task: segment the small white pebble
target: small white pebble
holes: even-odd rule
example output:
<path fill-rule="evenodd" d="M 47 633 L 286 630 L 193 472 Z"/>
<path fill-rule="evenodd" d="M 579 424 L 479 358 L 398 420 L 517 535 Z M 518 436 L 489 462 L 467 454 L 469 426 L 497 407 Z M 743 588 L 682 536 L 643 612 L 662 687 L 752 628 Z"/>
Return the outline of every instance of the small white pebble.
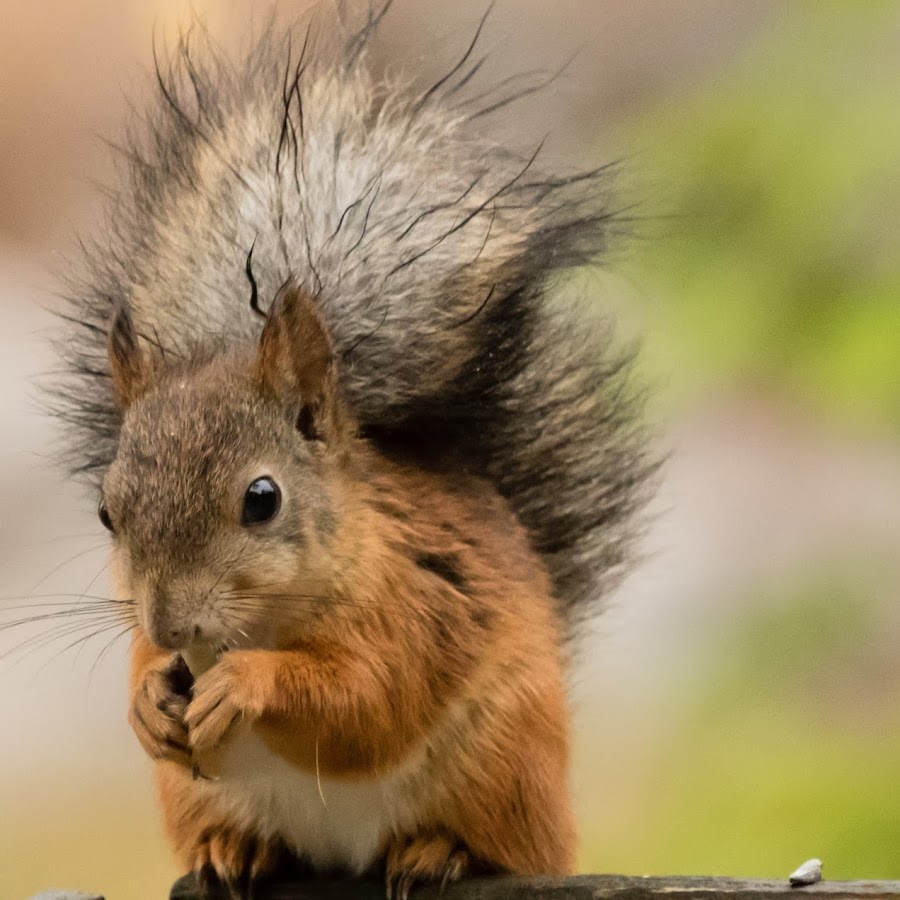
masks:
<path fill-rule="evenodd" d="M 822 862 L 818 859 L 810 859 L 805 862 L 792 873 L 789 877 L 790 884 L 795 887 L 814 884 L 820 881 L 822 877 Z"/>

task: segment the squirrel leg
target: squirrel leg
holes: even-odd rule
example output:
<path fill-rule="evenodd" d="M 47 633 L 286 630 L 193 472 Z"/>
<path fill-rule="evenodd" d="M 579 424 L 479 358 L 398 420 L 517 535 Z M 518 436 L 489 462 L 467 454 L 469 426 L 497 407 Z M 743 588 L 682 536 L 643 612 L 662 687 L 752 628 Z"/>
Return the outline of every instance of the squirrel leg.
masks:
<path fill-rule="evenodd" d="M 385 869 L 388 900 L 407 900 L 410 891 L 416 882 L 439 882 L 441 891 L 448 883 L 458 880 L 470 871 L 472 863 L 469 851 L 447 832 L 443 831 L 424 832 L 412 838 L 396 838 L 389 845 L 385 859 Z"/>
<path fill-rule="evenodd" d="M 198 782 L 182 767 L 164 763 L 157 767 L 157 784 L 163 811 L 165 829 L 185 870 L 198 872 L 204 881 L 218 880 L 231 888 L 239 887 L 271 873 L 284 856 L 284 846 L 280 840 L 263 836 L 254 829 L 241 825 L 222 813 L 203 782 Z"/>
<path fill-rule="evenodd" d="M 454 809 L 447 810 L 447 823 L 460 838 L 475 859 L 489 861 L 496 870 L 522 875 L 572 874 L 575 866 L 575 828 L 565 780 L 549 772 L 543 772 L 547 780 L 543 785 L 525 777 L 505 779 L 501 777 L 493 784 L 482 783 L 474 786 L 472 796 L 481 797 L 481 804 L 462 803 Z"/>
<path fill-rule="evenodd" d="M 568 786 L 568 737 L 564 709 L 564 690 L 559 679 L 549 678 L 539 685 L 541 704 L 526 704 L 522 685 L 508 684 L 506 696 L 500 685 L 489 692 L 494 701 L 482 706 L 480 728 L 460 735 L 459 742 L 449 754 L 454 764 L 445 777 L 452 798 L 441 806 L 442 823 L 466 845 L 476 859 L 488 861 L 500 870 L 521 875 L 571 874 L 575 866 L 576 833 Z M 497 702 L 503 701 L 502 718 L 498 715 Z"/>

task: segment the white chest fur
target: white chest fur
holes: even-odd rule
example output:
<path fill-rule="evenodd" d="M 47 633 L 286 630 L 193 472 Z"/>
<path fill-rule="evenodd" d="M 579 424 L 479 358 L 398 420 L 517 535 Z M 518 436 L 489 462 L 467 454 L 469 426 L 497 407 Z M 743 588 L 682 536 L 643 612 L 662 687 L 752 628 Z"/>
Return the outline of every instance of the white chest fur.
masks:
<path fill-rule="evenodd" d="M 248 732 L 235 736 L 223 763 L 220 779 L 211 786 L 238 821 L 268 837 L 277 835 L 296 853 L 318 869 L 341 867 L 359 874 L 371 865 L 387 839 L 393 832 L 406 832 L 414 827 L 416 817 L 412 793 L 417 765 L 409 763 L 379 779 L 354 781 L 320 777 L 298 769 L 270 751 L 259 737 Z"/>

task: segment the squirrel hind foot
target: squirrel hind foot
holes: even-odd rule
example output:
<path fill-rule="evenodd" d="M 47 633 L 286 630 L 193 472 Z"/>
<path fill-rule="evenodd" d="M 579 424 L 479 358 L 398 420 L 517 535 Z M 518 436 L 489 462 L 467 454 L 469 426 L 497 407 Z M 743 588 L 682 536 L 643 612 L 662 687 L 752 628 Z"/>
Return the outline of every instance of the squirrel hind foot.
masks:
<path fill-rule="evenodd" d="M 243 896 L 253 883 L 273 873 L 283 858 L 284 848 L 278 841 L 266 840 L 230 827 L 204 833 L 194 852 L 192 870 L 198 873 L 198 878 L 205 891 L 217 884 L 225 887 L 230 895 Z"/>
<path fill-rule="evenodd" d="M 439 882 L 441 893 L 447 884 L 458 880 L 472 870 L 472 859 L 469 851 L 446 831 L 422 833 L 411 838 L 398 838 L 390 844 L 385 859 L 387 900 L 408 900 L 410 891 L 417 882 Z"/>

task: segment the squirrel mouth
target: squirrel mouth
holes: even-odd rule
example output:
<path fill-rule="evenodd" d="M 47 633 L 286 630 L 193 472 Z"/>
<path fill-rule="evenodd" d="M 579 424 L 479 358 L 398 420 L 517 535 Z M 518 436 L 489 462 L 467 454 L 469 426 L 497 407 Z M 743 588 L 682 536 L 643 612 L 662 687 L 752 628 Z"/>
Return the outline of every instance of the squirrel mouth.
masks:
<path fill-rule="evenodd" d="M 195 640 L 188 647 L 184 649 L 180 655 L 191 675 L 195 679 L 213 667 L 220 657 L 228 648 L 225 644 L 213 645 L 203 640 Z"/>
<path fill-rule="evenodd" d="M 179 653 L 166 671 L 166 676 L 170 690 L 175 694 L 188 700 L 192 698 L 193 687 L 197 678 L 214 665 L 220 656 L 227 651 L 228 647 L 221 645 L 216 650 L 210 663 L 208 658 L 194 658 L 190 661 L 186 657 L 190 652 L 189 650 Z M 204 669 L 202 663 L 208 663 Z"/>
<path fill-rule="evenodd" d="M 192 692 L 195 680 L 194 676 L 181 654 L 179 654 L 165 673 L 168 682 L 168 686 L 173 694 L 184 698 L 190 700 L 192 696 Z"/>

